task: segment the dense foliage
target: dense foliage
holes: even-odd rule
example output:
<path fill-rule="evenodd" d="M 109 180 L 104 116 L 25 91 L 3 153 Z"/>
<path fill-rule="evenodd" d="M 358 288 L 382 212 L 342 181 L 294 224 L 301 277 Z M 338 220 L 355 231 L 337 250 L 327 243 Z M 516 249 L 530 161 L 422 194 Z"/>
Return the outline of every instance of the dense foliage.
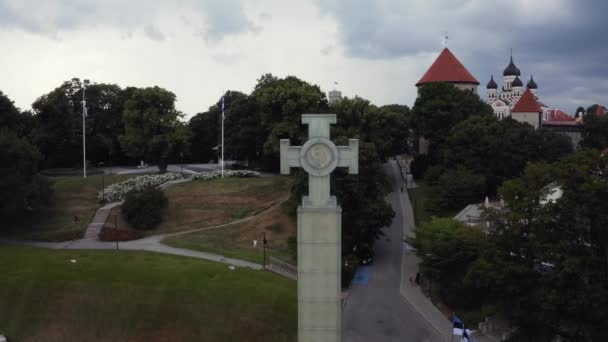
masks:
<path fill-rule="evenodd" d="M 21 114 L 11 101 L 0 91 L 0 217 L 11 220 L 19 215 L 28 214 L 38 209 L 49 201 L 51 194 L 50 183 L 44 178 L 38 175 L 39 163 L 43 157 L 38 150 L 29 140 L 27 136 L 27 124 L 31 118 L 27 113 Z"/>
<path fill-rule="evenodd" d="M 584 119 L 582 137 L 583 138 L 582 145 L 584 147 L 601 149 L 608 148 L 608 115 L 598 116 L 592 113 L 585 115 Z"/>
<path fill-rule="evenodd" d="M 433 159 L 436 157 L 438 149 L 442 146 L 451 129 L 458 123 L 472 116 L 485 116 L 490 117 L 494 116 L 491 106 L 480 100 L 478 95 L 469 91 L 461 90 L 448 83 L 431 83 L 423 86 L 418 89 L 419 98 L 417 98 L 412 111 L 411 119 L 412 125 L 419 137 L 423 137 L 429 141 L 429 156 Z"/>
<path fill-rule="evenodd" d="M 523 334 L 534 341 L 545 340 L 557 334 L 579 341 L 599 341 L 608 339 L 604 324 L 608 319 L 608 213 L 605 209 L 608 198 L 608 156 L 593 150 L 584 150 L 576 153 L 553 164 L 530 164 L 522 177 L 504 182 L 499 192 L 504 202 L 504 210 L 490 211 L 487 218 L 491 227 L 487 239 L 482 239 L 480 230 L 449 221 L 436 220 L 420 228 L 417 237 L 418 252 L 423 261 L 424 273 L 442 284 L 444 300 L 454 307 L 470 307 L 492 308 L 510 319 L 520 327 Z M 563 191 L 561 198 L 547 200 L 550 191 Z"/>
<path fill-rule="evenodd" d="M 510 118 L 499 120 L 492 114 L 491 110 L 476 94 L 458 89 L 448 84 L 431 84 L 420 89 L 420 95 L 412 111 L 412 124 L 417 135 L 429 139 L 429 155 L 417 155 L 411 164 L 411 171 L 416 179 L 425 179 L 433 188 L 431 197 L 424 207 L 437 214 L 449 209 L 461 209 L 467 204 L 481 200 L 487 195 L 493 196 L 504 181 L 521 175 L 527 163 L 537 161 L 553 162 L 572 152 L 571 138 L 544 129 L 536 130 L 530 125 L 518 122 Z"/>
<path fill-rule="evenodd" d="M 158 225 L 162 220 L 163 213 L 167 206 L 168 201 L 162 190 L 156 187 L 152 187 L 140 192 L 130 192 L 126 197 L 125 201 L 122 206 L 122 214 L 126 221 L 133 227 L 137 229 L 142 229 L 146 230 L 151 229 Z"/>
<path fill-rule="evenodd" d="M 124 105 L 123 120 L 125 127 L 125 132 L 119 139 L 122 149 L 129 156 L 153 161 L 159 168 L 161 172 L 165 172 L 170 158 L 182 155 L 189 150 L 190 128 L 179 120 L 183 115 L 175 109 L 175 94 L 158 87 L 150 87 L 135 90 Z"/>

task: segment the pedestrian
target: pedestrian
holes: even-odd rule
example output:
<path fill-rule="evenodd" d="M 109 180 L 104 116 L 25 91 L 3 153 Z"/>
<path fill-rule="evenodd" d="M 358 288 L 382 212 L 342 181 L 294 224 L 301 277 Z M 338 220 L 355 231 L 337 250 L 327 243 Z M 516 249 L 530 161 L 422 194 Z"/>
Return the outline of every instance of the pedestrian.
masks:
<path fill-rule="evenodd" d="M 413 287 L 414 285 L 414 276 L 412 273 L 409 278 L 410 287 Z"/>
<path fill-rule="evenodd" d="M 253 248 L 257 248 L 258 241 L 254 239 L 252 243 Z"/>
<path fill-rule="evenodd" d="M 420 272 L 417 272 L 416 275 L 415 279 L 415 283 L 418 285 L 420 285 Z"/>

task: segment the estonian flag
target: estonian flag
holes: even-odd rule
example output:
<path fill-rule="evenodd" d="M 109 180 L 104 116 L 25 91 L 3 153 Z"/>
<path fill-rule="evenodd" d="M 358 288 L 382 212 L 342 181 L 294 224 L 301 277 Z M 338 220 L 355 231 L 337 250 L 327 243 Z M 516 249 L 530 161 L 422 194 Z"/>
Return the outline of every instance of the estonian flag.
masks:
<path fill-rule="evenodd" d="M 226 119 L 225 118 L 224 110 L 225 108 L 224 100 L 224 96 L 222 96 L 222 102 L 221 106 L 222 116 L 222 120 Z"/>
<path fill-rule="evenodd" d="M 464 331 L 464 325 L 462 321 L 456 316 L 454 314 L 453 319 L 453 335 L 457 335 L 462 336 L 464 337 L 463 333 Z"/>
<path fill-rule="evenodd" d="M 471 342 L 469 335 L 469 331 L 466 330 L 468 329 L 463 329 L 462 336 L 462 340 L 460 341 L 465 342 Z"/>

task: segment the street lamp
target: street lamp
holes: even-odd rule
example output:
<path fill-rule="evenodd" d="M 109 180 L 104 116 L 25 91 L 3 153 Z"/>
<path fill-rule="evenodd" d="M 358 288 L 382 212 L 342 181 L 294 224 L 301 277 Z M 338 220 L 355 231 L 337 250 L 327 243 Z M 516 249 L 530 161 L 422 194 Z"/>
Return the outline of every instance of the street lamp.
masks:
<path fill-rule="evenodd" d="M 86 178 L 86 136 L 85 119 L 87 115 L 87 111 L 85 94 L 86 86 L 89 85 L 90 81 L 88 79 L 84 79 L 86 80 L 83 80 L 82 90 L 83 94 L 82 105 L 82 123 L 83 135 L 82 133 L 83 139 L 83 178 Z"/>

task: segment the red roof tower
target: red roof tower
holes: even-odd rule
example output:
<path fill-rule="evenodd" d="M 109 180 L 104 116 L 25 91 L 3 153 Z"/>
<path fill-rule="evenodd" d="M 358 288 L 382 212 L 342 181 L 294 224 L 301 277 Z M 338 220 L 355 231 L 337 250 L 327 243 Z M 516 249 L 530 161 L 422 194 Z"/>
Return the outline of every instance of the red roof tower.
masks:
<path fill-rule="evenodd" d="M 478 81 L 453 54 L 446 46 L 431 66 L 423 76 L 415 85 L 418 86 L 428 83 L 436 82 L 463 83 L 479 85 Z"/>
<path fill-rule="evenodd" d="M 540 106 L 536 100 L 529 88 L 523 94 L 519 100 L 515 105 L 511 111 L 512 113 L 517 112 L 521 113 L 528 112 L 526 113 L 533 112 L 543 112 Z"/>

